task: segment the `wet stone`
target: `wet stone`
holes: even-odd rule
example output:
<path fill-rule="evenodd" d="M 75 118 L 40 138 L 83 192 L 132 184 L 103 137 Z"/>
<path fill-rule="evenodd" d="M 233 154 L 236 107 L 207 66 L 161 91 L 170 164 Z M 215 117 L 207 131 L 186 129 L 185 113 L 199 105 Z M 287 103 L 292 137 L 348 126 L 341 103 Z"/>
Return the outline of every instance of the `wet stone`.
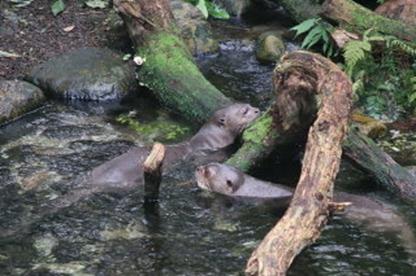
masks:
<path fill-rule="evenodd" d="M 0 80 L 0 124 L 9 121 L 30 111 L 41 105 L 45 100 L 44 94 L 40 89 L 33 85 L 29 83 L 23 81 L 15 80 Z"/>
<path fill-rule="evenodd" d="M 107 49 L 89 48 L 82 48 L 51 59 L 35 67 L 28 77 L 31 81 L 49 93 L 52 97 L 71 100 L 73 99 L 91 101 L 100 101 L 119 100 L 135 89 L 136 85 L 134 67 L 122 60 L 121 56 Z"/>
<path fill-rule="evenodd" d="M 256 52 L 256 56 L 259 61 L 265 63 L 269 63 L 278 61 L 285 51 L 285 45 L 278 33 L 271 31 L 272 32 L 267 32 L 260 35 L 257 42 Z"/>

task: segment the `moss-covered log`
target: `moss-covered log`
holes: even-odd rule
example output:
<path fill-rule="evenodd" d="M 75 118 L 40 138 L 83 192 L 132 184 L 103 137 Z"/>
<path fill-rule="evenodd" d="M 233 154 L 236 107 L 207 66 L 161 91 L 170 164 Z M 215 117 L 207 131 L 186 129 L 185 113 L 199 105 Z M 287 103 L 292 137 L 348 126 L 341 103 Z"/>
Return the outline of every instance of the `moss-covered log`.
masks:
<path fill-rule="evenodd" d="M 399 165 L 393 158 L 383 151 L 369 138 L 360 133 L 356 130 L 352 128 L 349 132 L 348 138 L 344 141 L 344 154 L 360 168 L 371 175 L 376 179 L 377 183 L 392 193 L 397 195 L 405 201 L 412 204 L 416 204 L 416 177 L 407 169 Z"/>
<path fill-rule="evenodd" d="M 282 59 L 282 63 L 275 72 L 275 78 L 278 94 L 275 106 L 279 107 L 273 115 L 275 127 L 284 131 L 289 131 L 296 121 L 302 118 L 302 111 L 314 96 L 310 93 L 319 93 L 321 99 L 320 108 L 316 120 L 310 129 L 300 179 L 290 205 L 284 216 L 268 234 L 253 253 L 247 265 L 246 272 L 251 275 L 284 275 L 295 257 L 307 246 L 314 242 L 319 236 L 321 230 L 326 223 L 333 194 L 333 184 L 338 171 L 341 158 L 341 144 L 347 130 L 349 115 L 352 99 L 352 85 L 349 79 L 336 65 L 320 55 L 304 52 L 295 52 L 287 55 Z M 293 118 L 296 113 L 298 119 Z"/>
<path fill-rule="evenodd" d="M 121 14 L 136 49 L 136 56 L 140 57 L 143 62 L 139 69 L 138 77 L 143 86 L 147 86 L 161 102 L 190 120 L 202 123 L 210 117 L 214 110 L 230 104 L 231 100 L 226 97 L 210 83 L 204 77 L 195 64 L 190 53 L 177 33 L 175 25 L 168 1 L 164 0 L 147 1 L 143 0 L 114 0 L 114 6 Z"/>
<path fill-rule="evenodd" d="M 380 15 L 358 4 L 351 0 L 326 0 L 322 6 L 322 15 L 336 21 L 345 29 L 358 32 L 362 32 L 369 29 L 373 29 L 382 33 L 392 35 L 404 40 L 412 41 L 416 40 L 416 27 L 404 23 L 400 21 L 387 18 Z"/>

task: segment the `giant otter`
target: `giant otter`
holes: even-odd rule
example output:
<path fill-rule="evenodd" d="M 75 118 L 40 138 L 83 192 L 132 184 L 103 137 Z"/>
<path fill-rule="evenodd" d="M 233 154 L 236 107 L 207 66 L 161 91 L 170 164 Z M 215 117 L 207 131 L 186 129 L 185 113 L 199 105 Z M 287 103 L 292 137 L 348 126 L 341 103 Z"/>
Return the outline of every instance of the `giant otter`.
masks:
<path fill-rule="evenodd" d="M 285 186 L 263 181 L 250 176 L 231 166 L 218 163 L 211 163 L 206 165 L 197 167 L 195 174 L 197 185 L 202 189 L 236 198 L 245 199 L 256 199 L 264 202 L 273 200 L 276 205 L 280 207 L 284 205 L 288 206 L 291 197 L 293 193 L 293 189 Z M 371 230 L 382 232 L 393 232 L 398 233 L 403 242 L 404 247 L 412 253 L 416 255 L 416 239 L 410 225 L 398 213 L 393 206 L 384 203 L 367 197 L 337 191 L 334 195 L 334 199 L 339 202 L 348 202 L 352 203 L 342 215 L 354 222 L 362 224 Z"/>
<path fill-rule="evenodd" d="M 247 126 L 251 122 L 259 116 L 259 109 L 253 107 L 248 104 L 241 104 L 237 103 L 216 111 L 208 122 L 188 141 L 173 145 L 167 145 L 164 166 L 168 166 L 174 162 L 179 160 L 183 160 L 196 155 L 201 155 L 223 149 L 234 143 L 236 138 Z M 93 169 L 90 180 L 90 185 L 97 186 L 115 186 L 119 187 L 126 186 L 135 186 L 142 177 L 144 173 L 138 164 L 142 164 L 150 152 L 150 147 L 135 147 L 127 152 Z"/>
<path fill-rule="evenodd" d="M 88 197 L 95 193 L 110 192 L 124 192 L 132 190 L 143 183 L 143 170 L 141 165 L 147 157 L 151 149 L 150 147 L 135 147 L 127 152 L 113 159 L 106 162 L 92 170 L 92 172 L 75 180 L 77 188 L 59 198 L 48 202 L 32 213 L 31 218 L 17 229 L 5 230 L 7 229 L 0 229 L 0 237 L 9 237 L 17 232 L 22 233 L 30 229 L 31 225 L 46 215 L 54 214 L 61 209 L 70 206 L 80 200 Z M 212 156 L 234 143 L 236 138 L 240 135 L 245 128 L 260 115 L 259 109 L 255 108 L 248 104 L 236 103 L 227 107 L 220 109 L 214 113 L 208 122 L 204 124 L 198 132 L 189 140 L 178 144 L 166 146 L 166 153 L 164 163 L 164 168 L 169 167 L 179 162 L 196 156 L 207 155 Z M 218 160 L 217 155 L 214 159 Z"/>

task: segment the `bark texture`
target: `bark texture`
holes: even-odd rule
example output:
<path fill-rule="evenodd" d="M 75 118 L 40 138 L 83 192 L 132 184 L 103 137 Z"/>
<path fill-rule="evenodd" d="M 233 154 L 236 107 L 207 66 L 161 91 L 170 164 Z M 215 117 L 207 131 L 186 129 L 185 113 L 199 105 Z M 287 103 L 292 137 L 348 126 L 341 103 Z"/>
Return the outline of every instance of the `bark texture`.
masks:
<path fill-rule="evenodd" d="M 361 32 L 369 29 L 373 29 L 382 33 L 396 36 L 401 39 L 411 41 L 416 40 L 416 26 L 408 25 L 400 21 L 387 18 L 376 13 L 358 4 L 351 0 L 326 0 L 322 6 L 322 13 L 324 16 L 336 21 L 343 27 L 350 30 Z"/>
<path fill-rule="evenodd" d="M 233 102 L 226 97 L 210 83 L 204 77 L 195 64 L 191 55 L 176 30 L 168 0 L 157 0 L 153 1 L 139 0 L 114 0 L 115 7 L 120 12 L 128 30 L 130 36 L 136 48 L 136 55 L 144 60 L 138 71 L 139 82 L 150 89 L 155 96 L 165 105 L 192 121 L 205 122 L 216 110 Z"/>
<path fill-rule="evenodd" d="M 159 197 L 159 189 L 162 178 L 162 169 L 163 161 L 165 157 L 165 146 L 159 143 L 155 143 L 149 155 L 143 164 L 144 180 L 144 194 L 145 202 L 157 201 Z"/>
<path fill-rule="evenodd" d="M 276 126 L 285 131 L 291 131 L 291 127 L 297 124 L 285 124 L 289 121 L 296 122 L 293 116 L 297 114 L 298 119 L 302 118 L 304 105 L 316 93 L 320 94 L 322 99 L 316 120 L 310 129 L 300 179 L 290 205 L 284 216 L 268 234 L 253 253 L 247 265 L 246 272 L 251 275 L 281 275 L 285 274 L 296 255 L 318 238 L 321 230 L 326 223 L 333 194 L 333 183 L 338 172 L 342 152 L 341 144 L 347 131 L 352 95 L 352 86 L 348 77 L 334 64 L 320 55 L 299 51 L 284 56 L 282 62 L 275 71 L 274 82 L 279 92 L 274 115 Z"/>
<path fill-rule="evenodd" d="M 347 138 L 344 143 L 344 154 L 350 159 L 360 168 L 371 175 L 376 179 L 377 183 L 392 193 L 398 196 L 403 200 L 411 204 L 416 204 L 416 177 L 408 170 L 395 162 L 393 158 L 383 151 L 369 138 L 360 133 L 356 129 L 351 129 Z"/>

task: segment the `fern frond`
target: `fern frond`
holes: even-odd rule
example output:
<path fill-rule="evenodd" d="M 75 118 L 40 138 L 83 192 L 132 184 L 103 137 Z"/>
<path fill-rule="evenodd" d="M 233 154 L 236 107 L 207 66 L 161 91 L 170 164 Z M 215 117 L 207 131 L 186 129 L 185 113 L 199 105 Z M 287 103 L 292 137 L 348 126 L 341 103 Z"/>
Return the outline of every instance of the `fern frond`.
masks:
<path fill-rule="evenodd" d="M 371 52 L 371 44 L 367 41 L 360 41 L 354 40 L 347 43 L 344 48 L 344 58 L 345 60 L 347 73 L 351 76 L 352 76 L 353 71 L 358 62 L 366 58 L 367 54 Z"/>

